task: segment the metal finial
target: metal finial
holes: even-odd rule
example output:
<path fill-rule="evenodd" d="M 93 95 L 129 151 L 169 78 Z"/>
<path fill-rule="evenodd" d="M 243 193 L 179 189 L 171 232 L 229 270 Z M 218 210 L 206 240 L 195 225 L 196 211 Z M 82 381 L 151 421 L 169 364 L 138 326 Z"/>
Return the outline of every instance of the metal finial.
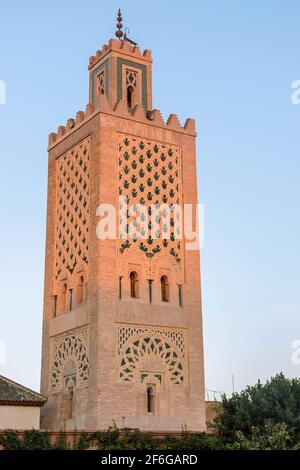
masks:
<path fill-rule="evenodd" d="M 117 19 L 118 22 L 116 26 L 118 28 L 115 34 L 117 38 L 121 40 L 124 34 L 122 30 L 123 26 L 122 21 L 122 16 L 120 8 L 119 9 Z"/>

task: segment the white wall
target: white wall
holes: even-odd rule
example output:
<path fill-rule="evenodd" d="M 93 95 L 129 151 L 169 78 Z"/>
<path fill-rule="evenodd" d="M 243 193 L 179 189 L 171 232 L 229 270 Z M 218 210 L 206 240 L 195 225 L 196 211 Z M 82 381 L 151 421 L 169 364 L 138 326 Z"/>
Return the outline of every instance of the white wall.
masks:
<path fill-rule="evenodd" d="M 40 407 L 11 406 L 0 406 L 0 430 L 14 429 L 25 430 L 35 429 L 39 429 L 40 417 Z"/>

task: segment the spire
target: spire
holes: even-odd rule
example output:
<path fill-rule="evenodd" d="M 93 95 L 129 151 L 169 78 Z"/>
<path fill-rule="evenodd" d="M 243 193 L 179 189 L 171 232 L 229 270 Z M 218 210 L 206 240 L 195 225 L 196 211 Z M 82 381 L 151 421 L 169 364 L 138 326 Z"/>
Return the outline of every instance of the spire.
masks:
<path fill-rule="evenodd" d="M 122 30 L 123 26 L 122 21 L 122 17 L 120 7 L 119 9 L 117 19 L 118 22 L 116 26 L 118 28 L 115 34 L 117 38 L 121 40 L 124 34 Z"/>

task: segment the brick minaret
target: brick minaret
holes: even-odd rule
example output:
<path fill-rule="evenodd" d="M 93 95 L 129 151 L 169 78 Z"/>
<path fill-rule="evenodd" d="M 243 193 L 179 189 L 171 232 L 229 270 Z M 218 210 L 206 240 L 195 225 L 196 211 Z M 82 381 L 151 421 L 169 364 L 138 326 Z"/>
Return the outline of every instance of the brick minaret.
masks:
<path fill-rule="evenodd" d="M 173 113 L 165 123 L 159 111 L 152 109 L 152 55 L 148 49 L 143 52 L 126 37 L 122 39 L 120 26 L 118 40 L 111 40 L 89 61 L 89 103 L 85 112 L 80 112 L 49 137 L 48 201 L 43 336 L 41 392 L 49 397 L 42 414 L 42 428 L 96 430 L 108 428 L 114 420 L 118 426 L 135 427 L 146 430 L 176 431 L 184 424 L 191 430 L 205 430 L 205 404 L 199 250 L 186 250 L 186 240 L 178 237 L 175 210 L 171 210 L 169 235 L 164 223 L 164 210 L 155 217 L 161 229 L 156 237 L 145 233 L 154 223 L 147 222 L 141 237 L 135 235 L 128 237 L 121 229 L 128 205 L 128 221 L 124 230 L 132 234 L 137 227 L 135 219 L 138 204 L 142 204 L 146 215 L 153 217 L 154 208 L 197 204 L 195 122 L 189 118 L 183 127 Z M 114 236 L 103 237 L 100 230 L 104 214 L 113 207 L 119 225 Z"/>

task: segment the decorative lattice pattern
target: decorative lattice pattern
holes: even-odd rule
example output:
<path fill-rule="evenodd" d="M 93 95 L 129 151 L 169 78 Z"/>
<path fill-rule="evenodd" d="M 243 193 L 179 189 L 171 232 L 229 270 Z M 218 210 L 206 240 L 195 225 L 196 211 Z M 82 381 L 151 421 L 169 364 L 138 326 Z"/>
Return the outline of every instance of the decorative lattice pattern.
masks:
<path fill-rule="evenodd" d="M 119 354 L 124 346 L 129 340 L 131 338 L 137 335 L 142 334 L 146 332 L 149 333 L 149 330 L 141 327 L 131 327 L 124 326 L 126 327 L 120 327 L 118 331 L 118 348 Z M 180 351 L 184 358 L 185 352 L 185 348 L 184 333 L 178 330 L 158 329 L 152 329 L 150 334 L 163 334 L 167 338 L 174 342 L 176 346 Z"/>
<path fill-rule="evenodd" d="M 75 330 L 71 333 L 52 338 L 51 341 L 51 359 L 50 382 L 50 391 L 53 392 L 59 391 L 63 385 L 63 378 L 65 367 L 72 360 L 76 366 L 76 383 L 79 387 L 84 385 L 88 382 L 89 372 L 88 347 L 88 331 L 86 327 L 78 330 Z"/>
<path fill-rule="evenodd" d="M 105 74 L 105 89 L 106 95 L 108 98 L 109 90 L 109 82 L 110 78 L 109 69 L 109 62 L 107 59 L 105 62 L 101 64 L 98 68 L 94 70 L 92 78 L 92 100 L 93 104 L 95 100 L 95 95 L 97 91 L 97 79 L 99 75 L 103 70 Z"/>
<path fill-rule="evenodd" d="M 131 70 L 127 69 L 126 72 L 126 85 L 127 87 L 131 86 L 134 88 L 138 87 L 137 86 L 137 72 L 135 72 Z"/>
<path fill-rule="evenodd" d="M 104 70 L 98 77 L 98 94 L 104 94 L 105 92 L 105 83 Z"/>
<path fill-rule="evenodd" d="M 123 342 L 122 334 L 120 330 L 125 330 L 120 327 L 119 334 L 119 377 L 121 381 L 128 382 L 134 382 L 138 381 L 139 365 L 143 358 L 150 355 L 157 358 L 164 363 L 169 375 L 171 384 L 177 385 L 184 383 L 184 357 L 182 353 L 175 343 L 161 331 L 155 330 L 143 330 L 138 334 L 132 334 L 121 348 L 120 341 L 121 336 Z M 184 343 L 182 347 L 184 350 Z"/>
<path fill-rule="evenodd" d="M 55 269 L 55 279 L 57 280 L 62 270 L 66 270 L 72 274 L 77 264 L 81 262 L 86 266 L 88 262 L 88 244 L 89 222 L 89 204 L 90 182 L 90 137 L 87 138 L 67 152 L 56 161 L 56 185 L 57 191 L 56 195 L 57 201 L 56 226 L 56 246 Z"/>
<path fill-rule="evenodd" d="M 158 142 L 142 139 L 132 136 L 119 134 L 119 194 L 121 198 L 120 207 L 120 251 L 121 255 L 133 246 L 138 246 L 141 251 L 145 253 L 146 257 L 150 258 L 161 252 L 168 253 L 174 258 L 180 267 L 182 256 L 181 236 L 179 219 L 180 215 L 172 208 L 181 206 L 181 156 L 179 147 Z M 140 229 L 142 217 L 136 204 L 140 204 L 147 208 L 148 220 L 148 232 L 141 230 L 142 240 L 140 236 L 131 233 L 128 238 L 130 227 L 136 227 Z M 155 221 L 157 229 L 153 230 L 151 219 L 153 211 L 166 206 L 171 211 L 165 210 L 158 211 Z M 129 208 L 125 218 L 126 224 L 124 230 L 124 206 Z"/>
<path fill-rule="evenodd" d="M 143 106 L 146 112 L 148 109 L 148 98 L 147 75 L 147 66 L 136 62 L 121 58 L 118 58 L 117 63 L 117 97 L 119 102 L 122 98 L 123 80 L 122 66 L 125 65 L 134 69 L 139 69 L 142 73 L 142 100 Z"/>

